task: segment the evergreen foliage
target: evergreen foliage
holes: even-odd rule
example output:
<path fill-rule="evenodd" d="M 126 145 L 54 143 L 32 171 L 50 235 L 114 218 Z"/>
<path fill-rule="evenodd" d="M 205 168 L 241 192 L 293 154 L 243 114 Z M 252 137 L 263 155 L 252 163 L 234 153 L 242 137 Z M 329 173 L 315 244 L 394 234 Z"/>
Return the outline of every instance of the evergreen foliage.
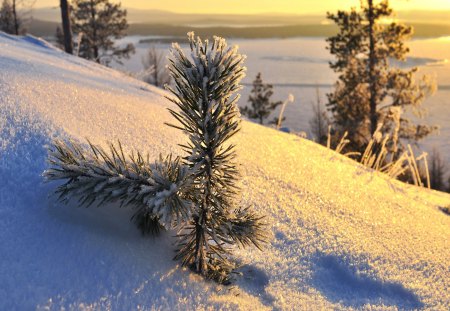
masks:
<path fill-rule="evenodd" d="M 113 61 L 120 62 L 122 58 L 128 59 L 130 54 L 135 52 L 132 43 L 122 47 L 115 46 L 114 41 L 125 36 L 128 26 L 127 17 L 127 11 L 121 8 L 121 4 L 114 4 L 107 0 L 72 0 L 71 16 L 73 31 L 79 35 L 82 34 L 79 50 L 79 56 L 107 65 Z"/>
<path fill-rule="evenodd" d="M 187 57 L 178 44 L 174 44 L 171 52 L 169 70 L 176 85 L 168 90 L 174 95 L 167 98 L 179 108 L 168 110 L 180 124 L 172 126 L 181 130 L 189 136 L 189 142 L 181 145 L 185 152 L 184 158 L 166 157 L 152 163 L 140 153 L 125 156 L 121 146 L 110 145 L 109 153 L 91 143 L 88 150 L 73 142 L 55 141 L 49 152 L 49 162 L 51 166 L 44 174 L 47 180 L 65 180 L 56 191 L 61 201 L 77 198 L 80 205 L 88 206 L 116 202 L 136 209 L 133 220 L 143 233 L 157 234 L 161 228 L 178 228 L 179 243 L 175 259 L 181 260 L 183 265 L 208 278 L 228 285 L 235 265 L 229 257 L 233 245 L 243 246 L 254 245 L 260 249 L 266 238 L 262 218 L 248 208 L 237 205 L 239 189 L 235 182 L 239 176 L 235 158 L 234 146 L 228 140 L 239 131 L 239 110 L 236 103 L 239 97 L 233 94 L 241 88 L 239 84 L 245 73 L 245 68 L 241 66 L 244 60 L 235 47 L 228 47 L 224 39 L 215 37 L 213 42 L 203 41 L 189 33 L 191 58 Z"/>
<path fill-rule="evenodd" d="M 428 78 L 424 77 L 417 82 L 414 77 L 417 68 L 402 70 L 391 65 L 391 60 L 404 61 L 409 50 L 404 43 L 413 33 L 412 28 L 396 22 L 384 25 L 383 20 L 392 17 L 393 13 L 387 0 L 374 4 L 372 0 L 361 1 L 361 10 L 352 9 L 348 12 L 339 11 L 335 14 L 328 13 L 328 18 L 338 26 L 339 33 L 328 39 L 330 53 L 336 57 L 336 61 L 330 63 L 330 66 L 339 76 L 333 93 L 328 94 L 328 105 L 333 117 L 332 122 L 339 138 L 347 131 L 353 150 L 363 151 L 380 123 L 384 124 L 383 133 L 392 132 L 395 127 L 395 118 L 400 117 L 399 138 L 416 141 L 430 134 L 436 128 L 424 125 L 416 124 L 402 115 L 404 108 L 408 107 L 420 117 L 424 111 L 421 105 L 424 99 L 434 91 L 434 86 Z"/>
<path fill-rule="evenodd" d="M 169 69 L 176 85 L 169 89 L 175 97 L 167 97 L 178 106 L 179 111 L 169 110 L 182 126 L 171 125 L 180 129 L 189 136 L 189 143 L 182 146 L 187 156 L 183 158 L 195 175 L 195 184 L 199 193 L 192 198 L 195 208 L 192 220 L 180 230 L 181 246 L 176 257 L 202 275 L 226 283 L 234 266 L 226 257 L 230 246 L 236 244 L 246 245 L 253 244 L 259 248 L 264 240 L 262 229 L 261 218 L 246 208 L 236 208 L 236 196 L 239 190 L 235 184 L 239 174 L 234 160 L 235 156 L 234 145 L 228 143 L 229 139 L 239 131 L 239 112 L 237 101 L 239 97 L 232 95 L 241 88 L 239 83 L 245 74 L 245 68 L 241 66 L 245 58 L 237 52 L 237 47 L 228 47 L 224 39 L 215 36 L 213 42 L 203 41 L 190 32 L 189 37 L 191 60 L 186 56 L 178 44 L 174 44 L 171 52 Z"/>
<path fill-rule="evenodd" d="M 445 191 L 446 186 L 445 183 L 444 178 L 446 170 L 446 166 L 442 158 L 440 153 L 437 149 L 433 149 L 429 159 L 429 164 L 430 184 L 431 188 L 440 191 Z"/>
<path fill-rule="evenodd" d="M 251 93 L 248 100 L 251 104 L 251 108 L 247 106 L 241 109 L 242 114 L 246 116 L 251 119 L 257 119 L 261 125 L 278 106 L 282 104 L 282 101 L 271 102 L 271 97 L 273 94 L 273 86 L 270 84 L 265 84 L 261 77 L 261 73 L 258 73 L 253 83 L 253 87 Z M 279 122 L 278 118 L 274 118 L 269 124 L 278 124 Z M 282 121 L 286 118 L 284 118 L 280 121 Z"/>
<path fill-rule="evenodd" d="M 3 0 L 2 5 L 0 9 L 0 31 L 2 31 L 9 34 L 15 34 L 14 20 L 14 16 L 12 4 L 11 4 L 10 0 Z"/>
<path fill-rule="evenodd" d="M 188 219 L 190 214 L 190 204 L 180 194 L 190 192 L 192 184 L 190 175 L 186 167 L 181 164 L 179 158 L 173 159 L 169 156 L 151 164 L 148 156 L 144 156 L 140 153 L 125 156 L 120 143 L 116 146 L 110 144 L 109 152 L 89 143 L 89 149 L 83 148 L 80 144 L 55 140 L 49 151 L 49 163 L 52 167 L 45 171 L 44 175 L 47 180 L 65 180 L 66 182 L 59 186 L 56 191 L 59 200 L 63 202 L 76 198 L 81 206 L 88 207 L 92 205 L 100 206 L 106 203 L 118 202 L 122 206 L 134 207 L 137 211 L 132 217 L 144 233 L 158 231 L 153 221 L 146 227 L 145 222 L 149 220 L 157 220 L 160 226 L 168 228 Z"/>

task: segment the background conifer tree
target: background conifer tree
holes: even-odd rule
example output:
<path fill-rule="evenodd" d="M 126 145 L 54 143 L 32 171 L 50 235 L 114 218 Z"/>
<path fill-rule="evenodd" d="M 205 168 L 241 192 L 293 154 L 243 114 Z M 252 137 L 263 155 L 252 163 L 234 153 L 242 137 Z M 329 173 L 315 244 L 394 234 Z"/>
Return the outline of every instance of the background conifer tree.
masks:
<path fill-rule="evenodd" d="M 328 127 L 330 124 L 330 120 L 327 114 L 326 110 L 322 105 L 322 101 L 321 101 L 319 88 L 317 86 L 316 91 L 316 101 L 312 104 L 313 112 L 313 117 L 309 120 L 310 130 L 313 137 L 316 142 L 326 146 L 328 131 Z"/>
<path fill-rule="evenodd" d="M 121 47 L 115 46 L 113 41 L 125 37 L 128 26 L 126 17 L 127 11 L 121 8 L 121 4 L 114 4 L 106 0 L 74 0 L 72 3 L 71 14 L 73 31 L 78 34 L 82 34 L 82 38 L 79 49 L 79 56 L 107 65 L 113 61 L 120 62 L 120 58 L 129 58 L 130 53 L 134 53 L 134 46 L 131 44 Z"/>
<path fill-rule="evenodd" d="M 342 137 L 343 133 L 347 132 L 353 150 L 361 151 L 375 132 L 379 123 L 384 123 L 383 132 L 391 132 L 395 127 L 396 118 L 399 118 L 399 138 L 410 140 L 418 140 L 426 136 L 436 128 L 414 123 L 403 115 L 404 109 L 408 107 L 420 117 L 424 109 L 421 105 L 424 99 L 434 91 L 434 87 L 426 77 L 419 81 L 415 81 L 414 75 L 418 68 L 403 70 L 391 65 L 391 60 L 404 61 L 409 50 L 404 43 L 413 33 L 412 28 L 396 22 L 386 24 L 382 23 L 383 19 L 392 17 L 393 13 L 387 0 L 376 3 L 372 0 L 363 0 L 361 10 L 339 11 L 335 14 L 328 13 L 328 18 L 338 26 L 339 31 L 337 35 L 327 39 L 331 53 L 337 59 L 329 65 L 339 76 L 333 93 L 328 94 L 328 106 L 332 113 L 332 121 L 338 136 Z M 401 107 L 392 111 L 391 107 Z"/>
<path fill-rule="evenodd" d="M 241 109 L 242 114 L 246 116 L 251 119 L 257 119 L 261 125 L 264 122 L 277 107 L 282 104 L 282 101 L 271 102 L 271 97 L 273 94 L 273 86 L 270 84 L 264 84 L 260 74 L 259 72 L 253 82 L 253 86 L 248 101 L 251 105 L 250 107 L 246 106 Z M 274 124 L 278 123 L 277 117 L 269 123 Z"/>
<path fill-rule="evenodd" d="M 445 173 L 447 170 L 445 163 L 441 156 L 440 152 L 435 148 L 434 148 L 428 160 L 429 173 L 430 179 L 430 188 L 440 191 L 446 191 L 445 178 Z"/>
<path fill-rule="evenodd" d="M 11 4 L 10 0 L 3 0 L 2 5 L 0 9 L 0 31 L 2 31 L 9 34 L 15 34 L 14 17 L 12 4 Z"/>

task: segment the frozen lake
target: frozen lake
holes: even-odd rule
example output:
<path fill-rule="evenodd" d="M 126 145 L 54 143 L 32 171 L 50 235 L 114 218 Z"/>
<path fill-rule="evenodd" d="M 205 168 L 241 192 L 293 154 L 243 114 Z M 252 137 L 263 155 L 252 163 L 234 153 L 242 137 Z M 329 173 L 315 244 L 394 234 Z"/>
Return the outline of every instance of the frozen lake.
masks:
<path fill-rule="evenodd" d="M 328 62 L 333 59 L 326 49 L 326 43 L 324 38 L 290 38 L 288 39 L 239 39 L 229 40 L 230 43 L 238 45 L 241 53 L 246 54 L 247 77 L 243 81 L 245 86 L 239 103 L 242 107 L 246 105 L 252 82 L 258 72 L 262 73 L 263 80 L 274 85 L 274 100 L 285 100 L 290 92 L 295 96 L 295 102 L 287 106 L 285 114 L 287 120 L 282 124 L 296 131 L 305 131 L 310 138 L 309 129 L 309 121 L 312 115 L 312 105 L 316 97 L 316 87 L 319 87 L 322 103 L 326 103 L 326 93 L 331 91 L 336 78 L 335 74 L 329 69 Z M 415 40 L 408 42 L 411 50 L 409 61 L 402 66 L 411 67 L 416 66 L 420 68 L 418 75 L 429 74 L 434 75 L 439 88 L 436 94 L 425 101 L 424 105 L 428 110 L 428 114 L 423 121 L 424 123 L 441 125 L 440 133 L 431 135 L 419 144 L 422 149 L 430 151 L 436 146 L 450 165 L 450 37 L 437 39 Z M 138 42 L 144 37 L 132 36 L 120 41 L 125 42 L 133 42 L 136 47 L 136 54 L 122 66 L 116 66 L 122 70 L 133 72 L 139 72 L 142 68 L 141 59 L 151 45 Z M 169 44 L 155 44 L 156 49 L 166 52 L 170 46 Z"/>

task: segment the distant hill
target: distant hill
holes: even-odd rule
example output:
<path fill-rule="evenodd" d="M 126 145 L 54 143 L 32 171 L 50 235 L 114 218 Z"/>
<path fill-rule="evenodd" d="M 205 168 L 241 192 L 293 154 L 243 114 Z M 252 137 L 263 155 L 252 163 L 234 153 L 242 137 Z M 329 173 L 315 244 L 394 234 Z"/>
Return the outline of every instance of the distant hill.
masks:
<path fill-rule="evenodd" d="M 244 27 L 214 26 L 203 27 L 199 26 L 177 26 L 165 24 L 135 23 L 130 25 L 128 33 L 131 35 L 184 37 L 187 32 L 194 31 L 199 35 L 206 37 L 210 37 L 213 35 L 219 35 L 228 38 L 271 38 L 278 37 L 282 38 L 293 37 L 326 37 L 336 33 L 336 28 L 334 25 L 314 24 L 304 24 L 275 26 L 248 26 Z M 413 24 L 415 31 L 415 37 L 425 37 L 423 38 L 433 37 L 450 36 L 450 25 L 422 24 Z M 34 35 L 44 37 L 53 36 L 59 23 L 55 22 L 38 20 L 34 19 L 28 27 L 29 32 Z"/>
<path fill-rule="evenodd" d="M 325 14 L 308 15 L 288 14 L 271 13 L 259 14 L 247 14 L 243 15 L 231 14 L 182 14 L 159 10 L 147 10 L 127 8 L 129 23 L 160 24 L 203 26 L 213 25 L 218 26 L 257 26 L 289 25 L 308 24 L 322 24 L 326 19 Z M 423 24 L 435 24 L 450 25 L 450 11 L 433 11 L 399 11 L 395 13 L 400 20 L 410 23 Z M 38 8 L 33 10 L 33 15 L 35 19 L 45 21 L 60 22 L 60 16 L 59 7 Z"/>
<path fill-rule="evenodd" d="M 320 24 L 325 18 L 325 16 L 319 15 L 306 15 L 266 13 L 267 14 L 248 14 L 244 15 L 222 14 L 182 14 L 158 10 L 144 10 L 127 8 L 129 22 L 134 23 L 184 25 L 194 25 L 198 26 L 217 25 L 225 26 L 236 25 L 246 26 L 257 25 L 281 25 L 304 24 Z M 59 7 L 51 8 L 40 8 L 33 10 L 33 15 L 35 19 L 46 21 L 60 22 L 60 16 Z"/>

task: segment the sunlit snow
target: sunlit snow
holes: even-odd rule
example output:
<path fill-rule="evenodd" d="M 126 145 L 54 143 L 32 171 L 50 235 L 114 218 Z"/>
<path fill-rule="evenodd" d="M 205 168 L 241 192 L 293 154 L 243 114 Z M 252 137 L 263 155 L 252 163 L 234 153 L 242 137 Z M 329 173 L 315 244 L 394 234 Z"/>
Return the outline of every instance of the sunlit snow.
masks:
<path fill-rule="evenodd" d="M 406 185 L 389 179 L 310 141 L 244 121 L 239 135 L 235 138 L 242 177 L 241 206 L 252 206 L 265 215 L 271 240 L 263 252 L 255 249 L 238 250 L 235 254 L 242 273 L 232 287 L 219 286 L 181 268 L 179 262 L 173 261 L 173 231 L 156 238 L 143 238 L 129 219 L 131 211 L 115 207 L 80 209 L 73 203 L 68 206 L 60 205 L 50 196 L 55 184 L 44 184 L 41 174 L 47 166 L 45 146 L 53 137 L 68 138 L 85 142 L 86 137 L 97 145 L 120 139 L 126 150 L 138 149 L 155 158 L 161 153 L 182 153 L 176 144 L 185 139 L 178 131 L 163 124 L 173 121 L 166 108 L 171 104 L 163 97 L 166 93 L 115 71 L 66 54 L 33 37 L 16 38 L 0 33 L 0 310 L 109 309 L 116 310 L 156 309 L 171 310 L 231 309 L 255 310 L 264 309 L 292 310 L 349 309 L 379 310 L 416 309 L 450 310 L 450 217 L 441 211 L 440 207 L 450 206 L 450 195 Z"/>

